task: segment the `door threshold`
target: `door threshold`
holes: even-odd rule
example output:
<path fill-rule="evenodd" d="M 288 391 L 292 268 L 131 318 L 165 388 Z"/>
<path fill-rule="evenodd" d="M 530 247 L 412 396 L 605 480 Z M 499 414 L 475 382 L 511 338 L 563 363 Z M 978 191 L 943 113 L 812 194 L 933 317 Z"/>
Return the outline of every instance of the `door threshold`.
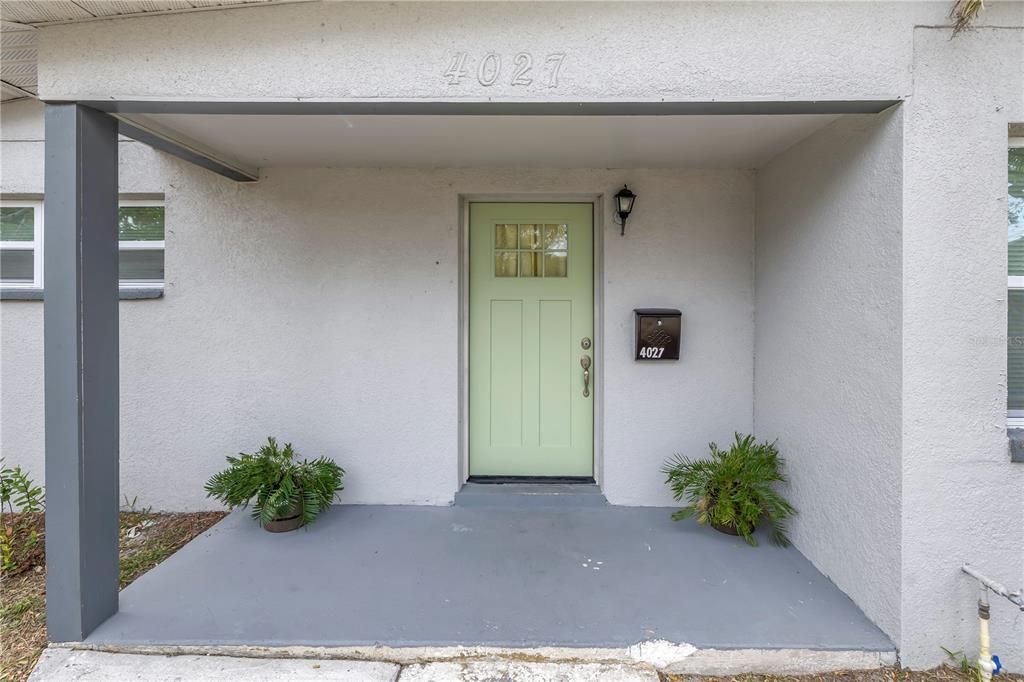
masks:
<path fill-rule="evenodd" d="M 593 485 L 597 482 L 593 476 L 508 476 L 486 475 L 484 476 L 470 476 L 467 482 L 481 484 L 521 484 L 525 483 L 536 484 L 570 484 Z"/>
<path fill-rule="evenodd" d="M 609 504 L 596 483 L 569 482 L 560 482 L 554 483 L 552 479 L 539 483 L 534 479 L 526 482 L 520 480 L 513 483 L 491 484 L 474 481 L 467 482 L 455 495 L 454 505 L 465 507 L 512 507 L 527 508 L 550 507 L 602 507 Z"/>

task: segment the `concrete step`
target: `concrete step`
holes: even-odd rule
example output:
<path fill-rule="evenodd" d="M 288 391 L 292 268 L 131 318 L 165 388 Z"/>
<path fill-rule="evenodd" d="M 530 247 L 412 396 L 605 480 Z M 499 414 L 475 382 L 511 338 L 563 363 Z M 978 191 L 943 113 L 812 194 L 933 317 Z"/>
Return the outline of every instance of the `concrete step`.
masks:
<path fill-rule="evenodd" d="M 403 668 L 400 677 L 401 682 L 478 682 L 482 680 L 508 682 L 656 682 L 661 678 L 653 668 L 614 663 L 525 662 L 495 660 L 491 661 L 443 662 L 410 665 Z"/>
<path fill-rule="evenodd" d="M 151 655 L 80 650 L 50 646 L 45 650 L 30 677 L 29 682 L 123 682 L 129 680 L 144 680 L 148 682 L 179 682 L 183 680 L 201 680 L 205 682 L 274 682 L 282 680 L 338 682 L 396 682 L 401 666 L 389 662 L 319 659 L 178 655 Z"/>
<path fill-rule="evenodd" d="M 468 482 L 455 496 L 455 505 L 465 507 L 522 507 L 526 508 L 549 507 L 600 507 L 608 504 L 606 499 L 596 484 L 575 483 L 480 483 Z"/>

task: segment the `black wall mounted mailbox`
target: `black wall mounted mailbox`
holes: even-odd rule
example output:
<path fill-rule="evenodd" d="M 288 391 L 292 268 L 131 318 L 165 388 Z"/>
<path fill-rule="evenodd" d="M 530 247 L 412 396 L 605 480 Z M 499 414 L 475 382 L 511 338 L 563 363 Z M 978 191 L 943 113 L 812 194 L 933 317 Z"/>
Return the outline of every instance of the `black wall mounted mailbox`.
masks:
<path fill-rule="evenodd" d="M 675 309 L 659 308 L 635 309 L 635 360 L 679 360 L 681 329 L 681 311 Z"/>

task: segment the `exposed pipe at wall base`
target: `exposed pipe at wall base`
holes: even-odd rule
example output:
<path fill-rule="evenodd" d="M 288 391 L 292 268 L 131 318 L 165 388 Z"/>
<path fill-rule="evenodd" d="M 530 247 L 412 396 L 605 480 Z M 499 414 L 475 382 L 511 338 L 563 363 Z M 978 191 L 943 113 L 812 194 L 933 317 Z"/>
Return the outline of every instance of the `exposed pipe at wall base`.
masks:
<path fill-rule="evenodd" d="M 990 579 L 977 571 L 968 564 L 963 564 L 962 571 L 979 582 L 980 594 L 978 601 L 979 635 L 979 652 L 977 662 L 981 682 L 991 682 L 993 674 L 998 672 L 998 666 L 991 653 L 990 646 L 990 631 L 989 627 L 990 613 L 990 605 L 988 599 L 988 591 L 1004 597 L 1024 612 L 1024 597 L 1021 589 L 1011 593 L 1005 586 Z"/>
<path fill-rule="evenodd" d="M 978 605 L 979 631 L 979 653 L 977 663 L 980 675 L 981 682 L 991 682 L 992 676 L 996 666 L 991 656 L 989 627 L 990 609 L 987 596 L 988 588 L 982 585 Z"/>
<path fill-rule="evenodd" d="M 961 570 L 966 574 L 977 580 L 981 586 L 994 593 L 1005 598 L 1016 606 L 1022 611 L 1024 611 L 1024 590 L 1019 589 L 1013 592 L 1011 592 L 1004 586 L 980 573 L 969 564 L 964 564 Z"/>

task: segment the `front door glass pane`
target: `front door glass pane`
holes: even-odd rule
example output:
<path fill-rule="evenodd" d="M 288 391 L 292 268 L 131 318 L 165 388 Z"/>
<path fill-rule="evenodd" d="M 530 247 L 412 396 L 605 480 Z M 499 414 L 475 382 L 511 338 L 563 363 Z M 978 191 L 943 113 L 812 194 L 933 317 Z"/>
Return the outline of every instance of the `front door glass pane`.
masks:
<path fill-rule="evenodd" d="M 499 251 L 495 253 L 495 275 L 498 277 L 517 277 L 517 251 Z"/>
<path fill-rule="evenodd" d="M 557 277 L 567 277 L 567 254 L 564 250 L 563 251 L 547 252 L 544 255 L 544 277 L 548 278 Z"/>
<path fill-rule="evenodd" d="M 524 224 L 520 226 L 520 237 L 519 248 L 522 250 L 535 250 L 540 248 L 540 225 Z"/>
<path fill-rule="evenodd" d="M 517 249 L 518 245 L 518 225 L 514 224 L 499 224 L 495 226 L 495 248 L 500 250 L 503 249 Z"/>
<path fill-rule="evenodd" d="M 541 273 L 540 253 L 535 251 L 530 252 L 520 252 L 520 266 L 519 277 L 539 277 Z"/>
<path fill-rule="evenodd" d="M 494 256 L 495 260 L 494 273 L 495 277 L 551 277 L 564 278 L 568 276 L 568 225 L 563 223 L 514 223 L 495 223 Z"/>
<path fill-rule="evenodd" d="M 567 225 L 563 224 L 549 224 L 544 226 L 544 249 L 548 251 L 553 250 L 566 250 L 568 247 L 568 242 Z"/>

